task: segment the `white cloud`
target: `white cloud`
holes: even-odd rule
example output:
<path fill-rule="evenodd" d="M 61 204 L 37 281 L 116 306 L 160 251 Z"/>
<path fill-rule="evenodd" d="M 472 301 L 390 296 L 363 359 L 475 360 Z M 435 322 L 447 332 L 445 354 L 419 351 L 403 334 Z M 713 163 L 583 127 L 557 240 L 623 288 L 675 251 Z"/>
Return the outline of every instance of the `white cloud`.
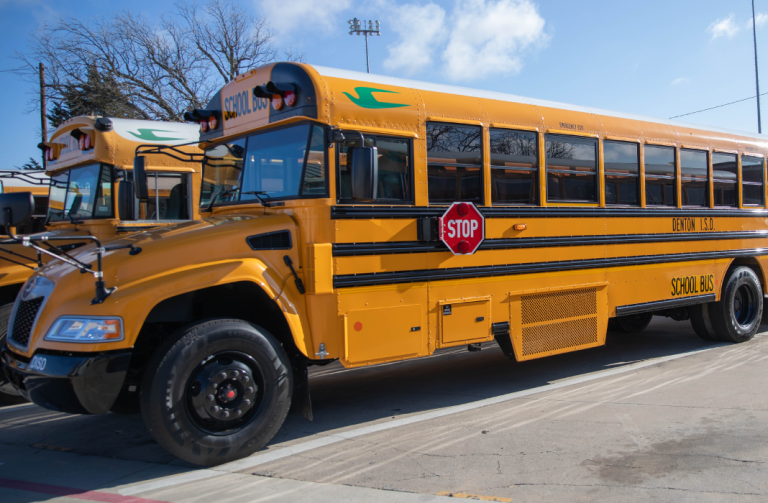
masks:
<path fill-rule="evenodd" d="M 268 21 L 270 26 L 278 31 L 280 35 L 284 35 L 300 27 L 319 27 L 326 30 L 340 29 L 338 14 L 351 6 L 352 0 L 293 0 L 287 2 L 264 0 L 256 0 L 257 7 Z"/>
<path fill-rule="evenodd" d="M 764 13 L 757 13 L 756 17 L 757 21 L 757 27 L 761 27 L 766 24 L 767 21 L 768 23 L 768 14 Z M 746 25 L 747 28 L 750 29 L 752 28 L 753 18 L 750 18 Z"/>
<path fill-rule="evenodd" d="M 501 75 L 520 72 L 522 66 L 521 54 L 528 48 L 545 45 L 549 38 L 544 32 L 545 21 L 539 14 L 535 5 L 529 0 L 458 0 L 455 8 L 451 15 L 450 39 L 443 53 L 444 72 L 450 80 L 471 80 L 485 78 L 492 74 Z"/>
<path fill-rule="evenodd" d="M 733 37 L 740 29 L 733 20 L 734 16 L 733 13 L 726 18 L 719 19 L 709 25 L 706 31 L 710 32 L 712 36 L 712 40 L 722 36 L 729 38 Z M 758 26 L 760 22 L 759 15 L 758 17 Z"/>
<path fill-rule="evenodd" d="M 397 35 L 398 43 L 388 46 L 389 56 L 384 62 L 384 67 L 388 70 L 402 70 L 407 74 L 412 74 L 427 67 L 431 66 L 434 52 L 438 49 L 446 36 L 445 21 L 446 13 L 444 9 L 436 4 L 430 3 L 423 6 L 408 4 L 393 8 L 389 24 Z"/>
<path fill-rule="evenodd" d="M 671 83 L 671 85 L 676 86 L 683 84 L 686 84 L 690 82 L 690 79 L 683 77 L 675 79 Z"/>

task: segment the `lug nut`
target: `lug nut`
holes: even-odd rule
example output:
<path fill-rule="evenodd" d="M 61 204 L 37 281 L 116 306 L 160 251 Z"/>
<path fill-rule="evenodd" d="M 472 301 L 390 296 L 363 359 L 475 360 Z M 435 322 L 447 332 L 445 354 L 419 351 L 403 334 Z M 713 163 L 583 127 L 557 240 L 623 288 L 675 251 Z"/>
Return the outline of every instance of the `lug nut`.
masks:
<path fill-rule="evenodd" d="M 221 415 L 225 418 L 228 418 L 230 414 L 229 411 L 225 411 L 227 410 L 223 411 Z"/>
<path fill-rule="evenodd" d="M 220 407 L 216 406 L 213 406 L 211 409 L 212 412 L 217 413 L 220 411 Z"/>
<path fill-rule="evenodd" d="M 239 375 L 239 371 L 235 370 L 231 372 L 232 379 L 233 378 L 237 378 Z"/>
<path fill-rule="evenodd" d="M 242 403 L 246 406 L 250 406 L 251 405 L 251 401 L 248 399 L 244 399 Z"/>
<path fill-rule="evenodd" d="M 213 401 L 215 397 L 213 396 L 215 395 L 210 394 L 206 396 L 206 400 L 209 401 Z"/>
<path fill-rule="evenodd" d="M 221 379 L 225 379 L 227 378 L 227 374 L 225 372 L 221 372 L 219 375 L 220 380 Z"/>
<path fill-rule="evenodd" d="M 249 378 L 247 375 L 243 374 L 241 377 L 241 381 L 245 383 L 249 382 L 250 379 Z"/>
<path fill-rule="evenodd" d="M 254 389 L 251 387 L 247 387 L 249 388 L 246 388 L 245 392 L 248 394 L 250 394 L 254 392 Z"/>
<path fill-rule="evenodd" d="M 212 382 L 212 387 L 214 390 L 218 388 L 218 384 L 214 382 L 213 384 Z"/>
<path fill-rule="evenodd" d="M 235 409 L 234 414 L 237 416 L 241 415 L 241 413 L 242 413 L 240 409 Z"/>

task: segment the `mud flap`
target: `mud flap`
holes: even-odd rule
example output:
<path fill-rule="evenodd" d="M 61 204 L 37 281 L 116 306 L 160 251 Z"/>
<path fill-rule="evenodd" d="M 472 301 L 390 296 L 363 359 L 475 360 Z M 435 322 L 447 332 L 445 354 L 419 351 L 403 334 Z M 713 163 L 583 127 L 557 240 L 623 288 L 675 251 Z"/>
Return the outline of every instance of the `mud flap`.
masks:
<path fill-rule="evenodd" d="M 292 365 L 294 377 L 294 386 L 292 403 L 289 412 L 301 414 L 305 419 L 313 421 L 313 414 L 308 381 L 308 370 L 306 361 L 295 361 L 299 359 L 292 359 Z"/>
<path fill-rule="evenodd" d="M 492 326 L 492 332 L 497 343 L 506 357 L 515 362 L 516 360 L 513 347 L 510 336 L 510 326 L 509 322 L 504 322 L 500 323 L 494 323 Z"/>

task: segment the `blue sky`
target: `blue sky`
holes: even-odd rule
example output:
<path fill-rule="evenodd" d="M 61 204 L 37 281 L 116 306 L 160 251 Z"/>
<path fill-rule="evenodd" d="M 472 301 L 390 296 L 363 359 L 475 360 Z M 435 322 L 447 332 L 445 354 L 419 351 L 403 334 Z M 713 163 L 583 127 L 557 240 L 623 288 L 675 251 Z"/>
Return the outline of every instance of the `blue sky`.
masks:
<path fill-rule="evenodd" d="M 452 84 L 626 112 L 666 118 L 755 95 L 750 1 L 677 0 L 635 2 L 542 0 L 470 0 L 421 2 L 414 0 L 314 0 L 240 1 L 267 20 L 278 33 L 276 43 L 303 52 L 310 63 L 365 72 L 364 39 L 347 34 L 347 19 L 380 19 L 383 35 L 370 40 L 372 73 Z M 154 17 L 172 8 L 173 0 L 94 1 L 90 0 L 0 0 L 0 69 L 14 68 L 13 51 L 25 51 L 30 35 L 59 13 L 82 17 L 105 15 L 128 8 Z M 0 87 L 6 130 L 0 138 L 0 147 L 6 155 L 1 170 L 22 164 L 29 156 L 38 156 L 39 112 L 28 113 L 30 85 L 10 73 L 0 73 Z M 757 132 L 755 101 L 749 101 L 680 119 L 689 122 Z M 764 92 L 768 92 L 768 0 L 756 0 L 758 48 Z M 768 96 L 764 96 L 764 109 L 768 108 Z"/>

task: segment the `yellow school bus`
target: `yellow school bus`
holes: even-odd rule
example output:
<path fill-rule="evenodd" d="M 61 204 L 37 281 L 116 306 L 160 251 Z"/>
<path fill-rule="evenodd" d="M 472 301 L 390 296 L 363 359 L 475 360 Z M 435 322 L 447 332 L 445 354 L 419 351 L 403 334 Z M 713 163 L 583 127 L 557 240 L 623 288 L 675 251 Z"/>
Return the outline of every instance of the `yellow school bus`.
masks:
<path fill-rule="evenodd" d="M 115 242 L 144 249 L 135 257 L 124 248 L 101 252 L 91 247 L 74 252 L 81 262 L 103 258 L 104 283 L 115 290 L 101 303 L 94 303 L 92 282 L 68 264 L 54 263 L 35 273 L 16 302 L 10 340 L 2 359 L 14 383 L 35 402 L 48 408 L 79 413 L 105 413 L 120 393 L 139 393 L 144 422 L 160 445 L 193 464 L 212 465 L 245 456 L 263 447 L 280 427 L 290 408 L 311 417 L 306 367 L 338 360 L 347 368 L 428 356 L 438 349 L 496 341 L 509 358 L 521 361 L 604 345 L 609 321 L 628 331 L 642 330 L 654 313 L 691 321 L 701 338 L 741 342 L 753 337 L 761 320 L 767 248 L 765 137 L 501 94 L 283 62 L 250 70 L 222 88 L 208 106 L 185 116 L 201 125 L 201 148 L 205 149 L 199 220 L 123 238 Z"/>
<path fill-rule="evenodd" d="M 59 249 L 68 252 L 89 242 L 78 237 L 91 235 L 103 240 L 119 234 L 133 232 L 175 222 L 193 220 L 198 217 L 197 202 L 200 182 L 200 161 L 193 157 L 201 153 L 198 147 L 199 127 L 188 124 L 80 116 L 67 120 L 54 131 L 49 141 L 40 145 L 47 160 L 46 182 L 44 187 L 28 186 L 24 182 L 39 182 L 40 172 L 0 172 L 4 193 L 33 192 L 36 207 L 31 219 L 14 231 L 19 234 L 32 234 L 46 230 L 40 235 L 47 238 L 69 236 L 72 240 L 59 243 Z M 0 346 L 6 337 L 7 323 L 17 294 L 38 265 L 56 258 L 8 241 L 0 243 Z M 151 153 L 146 154 L 150 197 L 148 201 L 138 203 L 133 194 L 133 160 L 138 147 Z M 0 372 L 0 401 L 9 402 L 20 401 L 21 397 Z M 176 158 L 151 152 L 168 145 L 174 146 Z"/>
<path fill-rule="evenodd" d="M 0 170 L 0 193 L 10 193 L 27 192 L 32 193 L 35 207 L 34 211 L 29 220 L 23 225 L 16 229 L 17 234 L 30 234 L 41 232 L 44 228 L 47 213 L 50 178 L 41 170 L 17 170 Z"/>

